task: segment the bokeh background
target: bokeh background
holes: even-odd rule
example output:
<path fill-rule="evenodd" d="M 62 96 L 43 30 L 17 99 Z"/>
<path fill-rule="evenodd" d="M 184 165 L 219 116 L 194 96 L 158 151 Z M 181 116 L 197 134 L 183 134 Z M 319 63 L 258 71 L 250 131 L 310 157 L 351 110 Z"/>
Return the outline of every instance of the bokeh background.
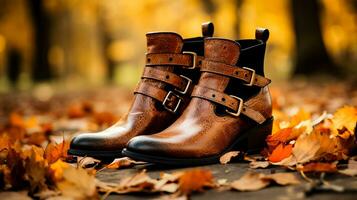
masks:
<path fill-rule="evenodd" d="M 270 35 L 266 57 L 266 74 L 277 83 L 297 77 L 325 76 L 339 79 L 352 79 L 357 77 L 357 0 L 272 0 L 268 1 L 252 0 L 88 0 L 0 0 L 0 92 L 21 91 L 41 87 L 40 93 L 47 93 L 56 88 L 67 90 L 75 88 L 102 86 L 107 84 L 131 88 L 138 82 L 143 66 L 146 47 L 145 33 L 152 31 L 174 31 L 180 33 L 184 38 L 201 36 L 201 22 L 212 21 L 215 25 L 215 36 L 233 39 L 244 38 L 253 38 L 256 26 L 270 29 Z"/>

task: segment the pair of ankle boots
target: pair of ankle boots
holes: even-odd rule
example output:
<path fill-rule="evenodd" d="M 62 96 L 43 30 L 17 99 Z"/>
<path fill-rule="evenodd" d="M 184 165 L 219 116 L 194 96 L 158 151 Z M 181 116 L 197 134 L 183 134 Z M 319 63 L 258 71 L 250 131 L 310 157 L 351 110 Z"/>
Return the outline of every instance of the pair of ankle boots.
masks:
<path fill-rule="evenodd" d="M 104 159 L 112 159 L 118 157 L 127 156 L 136 160 L 172 165 L 201 165 L 219 162 L 219 158 L 225 153 L 234 150 L 249 152 L 256 152 L 264 147 L 266 136 L 271 133 L 272 125 L 272 112 L 271 97 L 267 86 L 271 81 L 264 77 L 264 56 L 269 33 L 268 29 L 256 29 L 255 39 L 239 40 L 235 41 L 227 39 L 212 37 L 214 29 L 212 23 L 204 23 L 202 27 L 203 37 L 184 39 L 178 34 L 170 32 L 147 33 L 147 44 L 146 63 L 141 80 L 134 93 L 135 97 L 129 112 L 124 118 L 110 128 L 97 133 L 86 133 L 76 136 L 71 143 L 69 153 L 74 155 L 94 157 Z"/>

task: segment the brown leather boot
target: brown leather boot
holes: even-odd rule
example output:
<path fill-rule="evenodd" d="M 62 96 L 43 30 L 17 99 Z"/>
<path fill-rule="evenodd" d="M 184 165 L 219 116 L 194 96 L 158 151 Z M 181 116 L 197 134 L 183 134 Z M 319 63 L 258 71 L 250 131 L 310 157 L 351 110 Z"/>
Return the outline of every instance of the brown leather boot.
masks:
<path fill-rule="evenodd" d="M 202 62 L 204 45 L 203 38 L 212 36 L 214 31 L 212 23 L 206 23 L 202 25 L 203 37 L 184 39 L 178 34 L 170 32 L 147 33 L 147 45 L 146 64 L 141 81 L 134 93 L 135 97 L 129 112 L 126 117 L 111 127 L 98 133 L 87 133 L 81 134 L 73 138 L 70 145 L 69 154 L 83 156 L 89 156 L 104 159 L 110 159 L 121 156 L 122 150 L 130 139 L 135 136 L 160 132 L 173 123 L 181 114 L 188 104 L 193 87 L 198 82 L 200 73 L 199 68 Z"/>
<path fill-rule="evenodd" d="M 137 136 L 130 140 L 123 154 L 137 160 L 173 165 L 199 165 L 219 162 L 219 158 L 226 152 L 234 150 L 255 152 L 263 148 L 266 136 L 271 133 L 272 123 L 272 112 L 271 97 L 267 86 L 271 81 L 264 77 L 263 67 L 266 44 L 269 34 L 268 29 L 256 29 L 256 39 L 235 41 L 217 38 L 206 38 L 204 46 L 204 58 L 201 68 L 202 73 L 198 84 L 191 93 L 192 99 L 185 111 L 172 125 L 159 133 L 147 136 Z"/>

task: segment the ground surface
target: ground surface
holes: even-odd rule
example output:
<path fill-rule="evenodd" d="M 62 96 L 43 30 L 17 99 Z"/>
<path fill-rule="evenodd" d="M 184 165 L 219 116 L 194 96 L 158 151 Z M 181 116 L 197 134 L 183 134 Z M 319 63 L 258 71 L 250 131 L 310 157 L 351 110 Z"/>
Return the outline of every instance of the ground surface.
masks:
<path fill-rule="evenodd" d="M 352 191 L 339 193 L 328 191 L 317 191 L 308 193 L 308 186 L 290 186 L 284 187 L 274 186 L 259 191 L 251 192 L 240 192 L 227 190 L 225 191 L 219 191 L 215 189 L 209 190 L 202 193 L 192 194 L 191 199 L 203 200 L 206 199 L 244 199 L 248 200 L 259 199 L 278 199 L 282 200 L 287 199 L 318 199 L 337 200 L 341 199 L 348 200 L 355 200 L 357 193 L 357 178 L 335 175 L 326 177 L 330 183 L 345 187 L 347 190 L 351 189 Z M 230 164 L 224 165 L 219 164 L 206 166 L 202 167 L 211 170 L 216 179 L 226 179 L 229 181 L 235 180 L 241 177 L 247 170 L 251 170 L 247 163 L 234 163 Z M 132 175 L 138 172 L 138 170 L 144 167 L 138 167 L 134 169 L 110 170 L 108 169 L 97 174 L 98 179 L 109 182 L 116 182 L 118 179 Z M 123 199 L 146 199 L 151 198 L 153 199 L 163 197 L 159 195 L 133 194 L 128 195 L 111 195 L 107 198 L 108 200 Z M 185 170 L 185 168 L 178 169 L 176 168 L 165 168 L 153 166 L 148 166 L 146 168 L 150 176 L 154 177 L 158 177 L 161 172 L 173 172 L 179 170 Z M 254 170 L 257 171 L 267 173 L 283 171 L 286 170 L 279 168 L 273 168 L 267 169 Z"/>
<path fill-rule="evenodd" d="M 50 87 L 38 88 L 31 92 L 14 92 L 0 95 L 0 125 L 5 124 L 10 114 L 16 112 L 21 113 L 26 116 L 36 116 L 39 120 L 53 123 L 53 133 L 49 138 L 59 141 L 64 137 L 70 138 L 76 133 L 89 130 L 94 131 L 102 129 L 113 123 L 123 115 L 129 107 L 132 98 L 131 91 L 110 87 L 70 92 L 54 89 Z M 297 109 L 302 108 L 313 114 L 320 114 L 325 111 L 332 112 L 344 105 L 357 106 L 357 88 L 355 82 L 325 83 L 313 83 L 306 81 L 294 81 L 275 84 L 271 89 L 275 113 L 277 114 L 293 112 Z M 308 183 L 297 186 L 273 186 L 254 192 L 239 192 L 228 190 L 220 191 L 216 189 L 206 190 L 202 193 L 196 193 L 191 196 L 192 199 L 235 199 L 239 198 L 252 199 L 356 199 L 357 191 L 357 178 L 334 174 L 328 175 L 324 178 L 332 185 L 336 186 L 334 190 L 318 188 L 310 192 Z M 158 177 L 160 173 L 184 170 L 183 168 L 170 168 L 152 165 L 138 165 L 133 168 L 114 170 L 116 169 L 107 169 L 97 172 L 96 176 L 99 180 L 107 182 L 117 182 L 124 177 L 132 175 L 145 168 L 151 177 Z M 251 170 L 247 163 L 240 162 L 223 165 L 219 164 L 200 167 L 210 169 L 215 179 L 225 179 L 229 181 L 238 180 L 246 171 Z M 166 195 L 139 194 L 111 195 L 107 199 L 136 199 L 161 198 Z M 287 171 L 282 168 L 275 167 L 266 169 L 254 170 L 269 174 L 273 172 Z M 336 192 L 340 187 L 345 191 Z"/>

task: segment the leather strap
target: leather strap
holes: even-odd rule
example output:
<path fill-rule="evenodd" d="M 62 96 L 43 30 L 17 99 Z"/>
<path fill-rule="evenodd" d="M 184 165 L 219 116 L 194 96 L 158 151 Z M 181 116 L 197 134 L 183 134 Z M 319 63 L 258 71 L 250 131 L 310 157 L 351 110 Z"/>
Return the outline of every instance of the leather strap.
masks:
<path fill-rule="evenodd" d="M 171 85 L 175 87 L 180 93 L 185 94 L 191 84 L 191 80 L 188 78 L 184 76 L 176 75 L 177 74 L 171 72 L 153 68 L 154 67 L 145 67 L 142 77 L 143 78 L 147 78 L 157 80 Z"/>
<path fill-rule="evenodd" d="M 195 87 L 191 95 L 192 97 L 196 97 L 208 100 L 212 102 L 214 102 L 225 107 L 230 109 L 226 111 L 229 113 L 233 113 L 229 111 L 237 112 L 238 113 L 241 109 L 241 113 L 255 121 L 260 124 L 261 124 L 266 121 L 266 119 L 260 112 L 255 110 L 247 105 L 243 103 L 243 100 L 242 100 L 237 97 L 220 92 L 209 88 L 199 86 L 195 86 Z M 240 109 L 241 100 L 242 101 L 242 106 Z"/>
<path fill-rule="evenodd" d="M 260 87 L 264 87 L 268 85 L 271 81 L 271 80 L 264 77 L 260 75 L 255 74 L 254 70 L 246 68 L 242 68 L 235 66 L 217 62 L 207 60 L 203 60 L 202 63 L 201 71 L 205 72 L 209 72 L 227 76 L 245 81 L 247 83 L 252 83 L 252 85 Z"/>
<path fill-rule="evenodd" d="M 146 65 L 149 66 L 165 65 L 168 66 L 181 66 L 189 68 L 193 68 L 194 63 L 195 64 L 195 68 L 200 68 L 202 61 L 204 57 L 202 56 L 198 56 L 193 52 L 185 52 L 180 54 L 172 53 L 152 53 L 146 54 Z"/>
<path fill-rule="evenodd" d="M 183 100 L 180 96 L 171 91 L 168 92 L 163 89 L 159 88 L 148 83 L 142 82 L 141 82 L 136 89 L 135 88 L 134 94 L 142 94 L 150 97 L 160 102 L 161 102 L 165 109 L 171 112 L 175 113 L 178 111 Z"/>

